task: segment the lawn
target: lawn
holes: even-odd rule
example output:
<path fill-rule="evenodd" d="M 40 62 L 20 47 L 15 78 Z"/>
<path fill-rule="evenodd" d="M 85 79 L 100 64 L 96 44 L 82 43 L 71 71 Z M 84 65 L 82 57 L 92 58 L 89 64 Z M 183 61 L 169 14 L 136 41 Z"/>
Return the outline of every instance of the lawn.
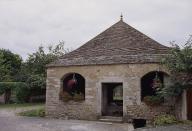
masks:
<path fill-rule="evenodd" d="M 45 109 L 44 108 L 38 108 L 40 109 L 35 109 L 24 111 L 17 114 L 21 116 L 34 117 L 45 117 Z"/>
<path fill-rule="evenodd" d="M 0 104 L 0 109 L 11 108 L 20 108 L 31 107 L 35 107 L 33 106 L 38 107 L 43 107 L 44 105 L 44 103 L 24 103 L 20 104 Z"/>

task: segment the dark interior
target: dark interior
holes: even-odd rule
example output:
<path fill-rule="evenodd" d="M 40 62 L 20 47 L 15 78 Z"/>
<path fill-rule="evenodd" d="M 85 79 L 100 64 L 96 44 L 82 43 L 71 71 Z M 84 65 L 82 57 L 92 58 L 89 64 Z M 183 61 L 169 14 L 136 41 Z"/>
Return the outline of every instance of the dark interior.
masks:
<path fill-rule="evenodd" d="M 122 100 L 123 95 L 121 93 L 121 96 L 117 98 L 118 97 L 114 97 L 115 89 L 114 91 L 115 87 L 117 90 L 123 90 L 122 83 L 103 83 L 102 88 L 103 86 L 102 90 L 104 94 L 103 95 L 103 103 L 104 101 L 103 109 L 104 107 L 103 111 L 103 115 L 108 116 L 122 116 L 123 114 L 123 98 Z M 117 89 L 118 88 L 120 89 Z"/>
<path fill-rule="evenodd" d="M 73 95 L 74 91 L 76 93 L 80 93 L 85 94 L 85 80 L 80 74 L 74 73 L 69 73 L 71 74 L 67 74 L 64 78 L 63 83 L 63 90 L 67 92 L 72 95 Z M 69 87 L 68 84 L 68 83 L 71 79 L 72 81 L 74 77 L 75 81 L 76 79 L 76 84 L 73 85 L 73 87 Z"/>
<path fill-rule="evenodd" d="M 164 73 L 162 72 L 151 72 L 142 77 L 141 82 L 141 99 L 142 101 L 145 96 L 149 96 L 156 95 L 156 91 L 152 88 L 153 81 L 157 74 L 163 84 L 163 79 Z"/>
<path fill-rule="evenodd" d="M 146 120 L 144 119 L 133 119 L 133 124 L 134 128 L 141 128 L 146 126 Z"/>

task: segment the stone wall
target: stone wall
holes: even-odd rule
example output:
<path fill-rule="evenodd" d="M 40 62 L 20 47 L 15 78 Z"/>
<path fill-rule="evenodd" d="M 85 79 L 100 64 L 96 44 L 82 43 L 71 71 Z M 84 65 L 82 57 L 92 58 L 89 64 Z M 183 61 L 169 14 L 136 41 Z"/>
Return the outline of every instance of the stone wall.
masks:
<path fill-rule="evenodd" d="M 141 90 L 140 87 L 140 81 L 141 77 L 150 72 L 159 70 L 164 72 L 168 72 L 163 68 L 156 64 L 123 64 L 121 65 L 108 65 L 86 66 L 81 66 L 59 67 L 51 67 L 47 69 L 47 82 L 46 105 L 46 112 L 47 116 L 51 117 L 75 119 L 83 119 L 94 120 L 101 116 L 102 108 L 102 95 L 101 97 L 102 92 L 101 88 L 102 83 L 111 82 L 119 82 L 123 83 L 123 113 L 124 117 L 139 116 L 144 117 L 140 115 L 141 109 L 143 113 L 144 112 L 150 109 L 143 106 L 140 97 Z M 62 87 L 62 82 L 61 80 L 65 74 L 70 73 L 74 73 L 74 72 L 82 75 L 85 79 L 85 101 L 81 102 L 74 102 L 72 101 L 68 102 L 64 102 L 59 99 L 59 93 Z M 152 115 L 156 112 L 168 112 L 163 108 L 159 108 L 153 110 L 148 113 L 149 115 L 143 116 L 147 118 Z"/>
<path fill-rule="evenodd" d="M 140 105 L 131 105 L 127 106 L 128 118 L 129 119 L 145 119 L 149 122 L 151 122 L 154 118 L 155 117 L 159 115 L 166 114 L 173 114 L 174 116 L 174 110 L 173 106 L 166 105 L 156 106 L 151 106 L 145 105 L 144 103 Z"/>

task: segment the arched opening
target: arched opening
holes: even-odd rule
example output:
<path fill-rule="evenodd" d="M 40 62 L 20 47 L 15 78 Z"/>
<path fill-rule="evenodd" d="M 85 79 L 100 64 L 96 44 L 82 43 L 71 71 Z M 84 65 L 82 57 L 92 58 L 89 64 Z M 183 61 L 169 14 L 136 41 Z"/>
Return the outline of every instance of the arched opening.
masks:
<path fill-rule="evenodd" d="M 77 73 L 69 73 L 65 75 L 64 76 L 62 80 L 62 89 L 60 93 L 60 99 L 64 100 L 65 101 L 72 100 L 76 100 L 76 101 L 80 100 L 84 100 L 85 98 L 85 78 L 81 75 Z"/>
<path fill-rule="evenodd" d="M 141 78 L 141 101 L 143 101 L 144 97 L 149 96 L 155 96 L 157 95 L 157 91 L 158 89 L 163 87 L 167 81 L 166 79 L 168 75 L 166 73 L 159 71 L 154 71 L 150 72 L 145 75 Z"/>

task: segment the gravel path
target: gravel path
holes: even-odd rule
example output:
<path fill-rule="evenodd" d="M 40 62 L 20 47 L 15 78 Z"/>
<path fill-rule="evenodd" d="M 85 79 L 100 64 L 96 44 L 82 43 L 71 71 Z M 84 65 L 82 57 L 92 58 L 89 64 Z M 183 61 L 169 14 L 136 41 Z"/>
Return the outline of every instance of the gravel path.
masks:
<path fill-rule="evenodd" d="M 192 131 L 192 125 L 186 125 L 180 124 L 182 125 L 175 125 L 167 126 L 163 126 L 155 128 L 144 128 L 133 130 L 136 131 Z"/>
<path fill-rule="evenodd" d="M 19 112 L 28 110 L 33 109 L 40 108 L 42 107 L 35 106 L 34 107 L 16 108 L 6 108 L 0 109 L 0 131 L 133 131 L 133 129 L 132 125 L 130 124 L 120 124 L 103 122 L 93 121 L 87 121 L 69 120 L 49 119 L 48 118 L 26 117 L 16 116 L 15 114 Z M 168 126 L 153 128 L 145 128 L 135 129 L 134 131 L 192 131 L 192 125 L 171 125 L 173 126 Z"/>
<path fill-rule="evenodd" d="M 87 121 L 69 120 L 49 119 L 47 118 L 27 117 L 16 116 L 15 113 L 22 111 L 28 110 L 33 108 L 29 107 L 28 109 L 25 107 L 26 108 L 8 109 L 0 109 L 0 131 L 133 131 L 132 125 L 125 123 L 127 124 L 120 124 L 103 122 L 91 121 Z"/>
<path fill-rule="evenodd" d="M 0 131 L 132 131 L 131 128 L 131 126 L 127 124 L 116 124 L 99 122 L 91 121 L 86 121 L 68 120 L 49 119 L 45 118 L 38 118 L 20 117 L 0 117 Z"/>

